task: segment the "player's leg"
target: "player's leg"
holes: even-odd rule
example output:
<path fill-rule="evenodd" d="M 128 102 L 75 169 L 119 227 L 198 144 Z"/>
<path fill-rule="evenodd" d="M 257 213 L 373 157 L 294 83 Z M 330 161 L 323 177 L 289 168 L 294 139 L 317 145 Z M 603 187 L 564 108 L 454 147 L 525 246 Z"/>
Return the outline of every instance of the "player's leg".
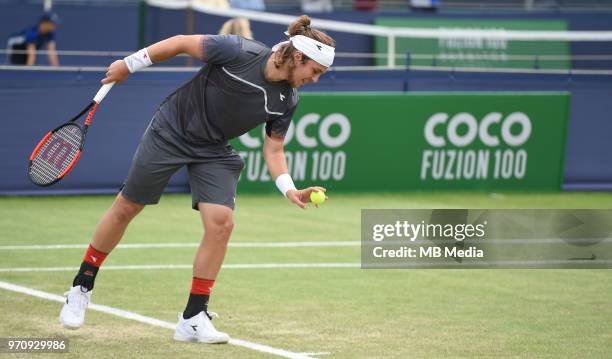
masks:
<path fill-rule="evenodd" d="M 242 158 L 230 152 L 225 159 L 211 163 L 189 165 L 189 175 L 193 198 L 193 206 L 199 210 L 205 230 L 205 234 L 194 259 L 192 285 L 187 305 L 183 313 L 179 315 L 179 321 L 175 335 L 176 340 L 194 340 L 210 343 L 226 343 L 229 339 L 229 335 L 216 330 L 210 321 L 212 317 L 208 311 L 208 302 L 216 279 L 224 259 L 228 243 L 233 227 L 233 212 L 237 181 L 243 165 Z"/>
<path fill-rule="evenodd" d="M 98 271 L 107 256 L 121 240 L 126 229 L 133 218 L 143 209 L 145 205 L 158 203 L 162 193 L 170 178 L 185 162 L 180 153 L 163 141 L 149 128 L 144 134 L 135 154 L 126 180 L 120 194 L 116 198 L 112 205 L 103 216 L 96 227 L 93 238 L 85 254 L 79 270 L 74 279 L 72 287 L 67 294 L 67 300 L 60 314 L 60 321 L 66 328 L 77 329 L 84 323 L 85 311 L 88 305 Z"/>
<path fill-rule="evenodd" d="M 96 227 L 92 241 L 86 251 L 78 272 L 73 281 L 72 287 L 66 294 L 66 302 L 60 314 L 60 321 L 67 329 L 78 329 L 84 322 L 86 309 L 89 303 L 95 280 L 100 267 L 108 255 L 121 239 L 130 221 L 144 208 L 143 204 L 133 202 L 126 199 L 120 193 L 111 207 L 104 215 Z"/>
<path fill-rule="evenodd" d="M 224 259 L 228 243 L 233 227 L 233 210 L 223 205 L 205 203 L 198 203 L 205 230 L 204 237 L 198 249 L 193 265 L 193 273 L 192 284 L 187 305 L 183 313 L 179 314 L 180 318 L 175 335 L 176 340 L 186 341 L 195 340 L 208 343 L 225 343 L 229 341 L 229 336 L 216 330 L 211 322 L 213 314 L 208 311 L 208 303 L 216 278 Z"/>
<path fill-rule="evenodd" d="M 126 199 L 120 192 L 117 196 L 111 207 L 105 213 L 97 225 L 94 232 L 93 238 L 85 254 L 79 271 L 75 277 L 73 282 L 73 286 L 81 286 L 85 288 L 89 291 L 93 289 L 95 278 L 100 267 L 108 254 L 112 251 L 122 238 L 124 233 L 132 219 L 143 209 L 145 205 Z"/>
<path fill-rule="evenodd" d="M 128 225 L 131 221 L 145 206 L 144 204 L 135 202 L 127 199 L 120 193 L 116 198 L 112 205 L 103 216 L 97 225 L 91 243 L 91 245 L 98 250 L 109 254 L 116 246 L 122 238 L 125 231 Z"/>
<path fill-rule="evenodd" d="M 188 304 L 182 316 L 187 319 L 197 314 L 202 311 L 206 312 L 211 291 L 224 259 L 228 243 L 233 227 L 233 214 L 231 209 L 222 205 L 205 203 L 199 203 L 198 205 L 205 230 L 205 234 L 196 254 L 193 265 L 193 283 Z"/>
<path fill-rule="evenodd" d="M 203 239 L 198 249 L 193 265 L 193 273 L 194 277 L 203 278 L 208 278 L 215 280 L 223 262 L 228 244 L 233 228 L 233 210 L 226 206 L 217 204 L 205 203 L 199 202 L 198 206 L 205 231 Z"/>

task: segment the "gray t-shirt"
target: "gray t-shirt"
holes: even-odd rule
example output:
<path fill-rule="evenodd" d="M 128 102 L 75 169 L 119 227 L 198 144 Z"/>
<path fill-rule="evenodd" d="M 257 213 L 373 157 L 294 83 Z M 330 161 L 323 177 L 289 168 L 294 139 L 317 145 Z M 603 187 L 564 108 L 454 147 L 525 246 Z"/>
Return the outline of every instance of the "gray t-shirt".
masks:
<path fill-rule="evenodd" d="M 205 64 L 195 77 L 166 98 L 159 107 L 155 117 L 156 125 L 167 129 L 177 138 L 195 146 L 222 143 L 239 136 L 265 122 L 267 135 L 282 138 L 286 133 L 299 100 L 297 90 L 291 87 L 287 81 L 271 82 L 266 80 L 264 73 L 265 65 L 272 52 L 269 48 L 258 42 L 233 35 L 207 35 L 204 40 L 203 48 Z"/>

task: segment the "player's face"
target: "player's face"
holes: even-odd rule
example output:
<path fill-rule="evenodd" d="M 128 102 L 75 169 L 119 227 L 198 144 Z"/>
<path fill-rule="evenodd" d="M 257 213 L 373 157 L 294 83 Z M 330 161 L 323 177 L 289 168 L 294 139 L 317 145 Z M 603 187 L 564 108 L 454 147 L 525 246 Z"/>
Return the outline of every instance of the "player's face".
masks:
<path fill-rule="evenodd" d="M 328 68 L 310 59 L 303 63 L 302 64 L 301 57 L 301 52 L 298 57 L 294 58 L 294 66 L 290 67 L 288 81 L 293 88 L 298 88 L 306 84 L 310 83 L 314 83 L 318 82 L 319 78 Z"/>

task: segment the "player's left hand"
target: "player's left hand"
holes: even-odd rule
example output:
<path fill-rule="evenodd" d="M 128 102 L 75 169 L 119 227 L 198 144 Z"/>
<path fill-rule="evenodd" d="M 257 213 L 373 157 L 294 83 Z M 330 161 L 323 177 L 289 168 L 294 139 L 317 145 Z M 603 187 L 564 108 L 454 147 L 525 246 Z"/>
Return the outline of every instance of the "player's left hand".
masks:
<path fill-rule="evenodd" d="M 325 188 L 317 186 L 312 186 L 314 187 L 309 187 L 304 189 L 298 190 L 289 190 L 287 193 L 287 198 L 301 208 L 306 210 L 307 206 L 306 203 L 311 202 L 310 197 L 311 192 L 315 191 L 319 191 L 326 192 Z"/>

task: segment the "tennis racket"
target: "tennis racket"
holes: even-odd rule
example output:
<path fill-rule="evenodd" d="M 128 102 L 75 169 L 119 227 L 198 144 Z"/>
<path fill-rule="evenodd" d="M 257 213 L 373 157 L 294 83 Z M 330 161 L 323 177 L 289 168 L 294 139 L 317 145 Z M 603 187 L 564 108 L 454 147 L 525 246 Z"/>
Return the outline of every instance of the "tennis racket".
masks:
<path fill-rule="evenodd" d="M 82 152 L 88 129 L 94 115 L 103 99 L 107 94 L 114 84 L 114 82 L 102 86 L 93 99 L 80 113 L 70 120 L 47 133 L 39 142 L 32 153 L 29 159 L 29 176 L 32 182 L 39 186 L 49 186 L 59 181 L 67 175 L 73 168 L 79 159 Z M 88 113 L 83 125 L 75 122 L 87 112 Z"/>

